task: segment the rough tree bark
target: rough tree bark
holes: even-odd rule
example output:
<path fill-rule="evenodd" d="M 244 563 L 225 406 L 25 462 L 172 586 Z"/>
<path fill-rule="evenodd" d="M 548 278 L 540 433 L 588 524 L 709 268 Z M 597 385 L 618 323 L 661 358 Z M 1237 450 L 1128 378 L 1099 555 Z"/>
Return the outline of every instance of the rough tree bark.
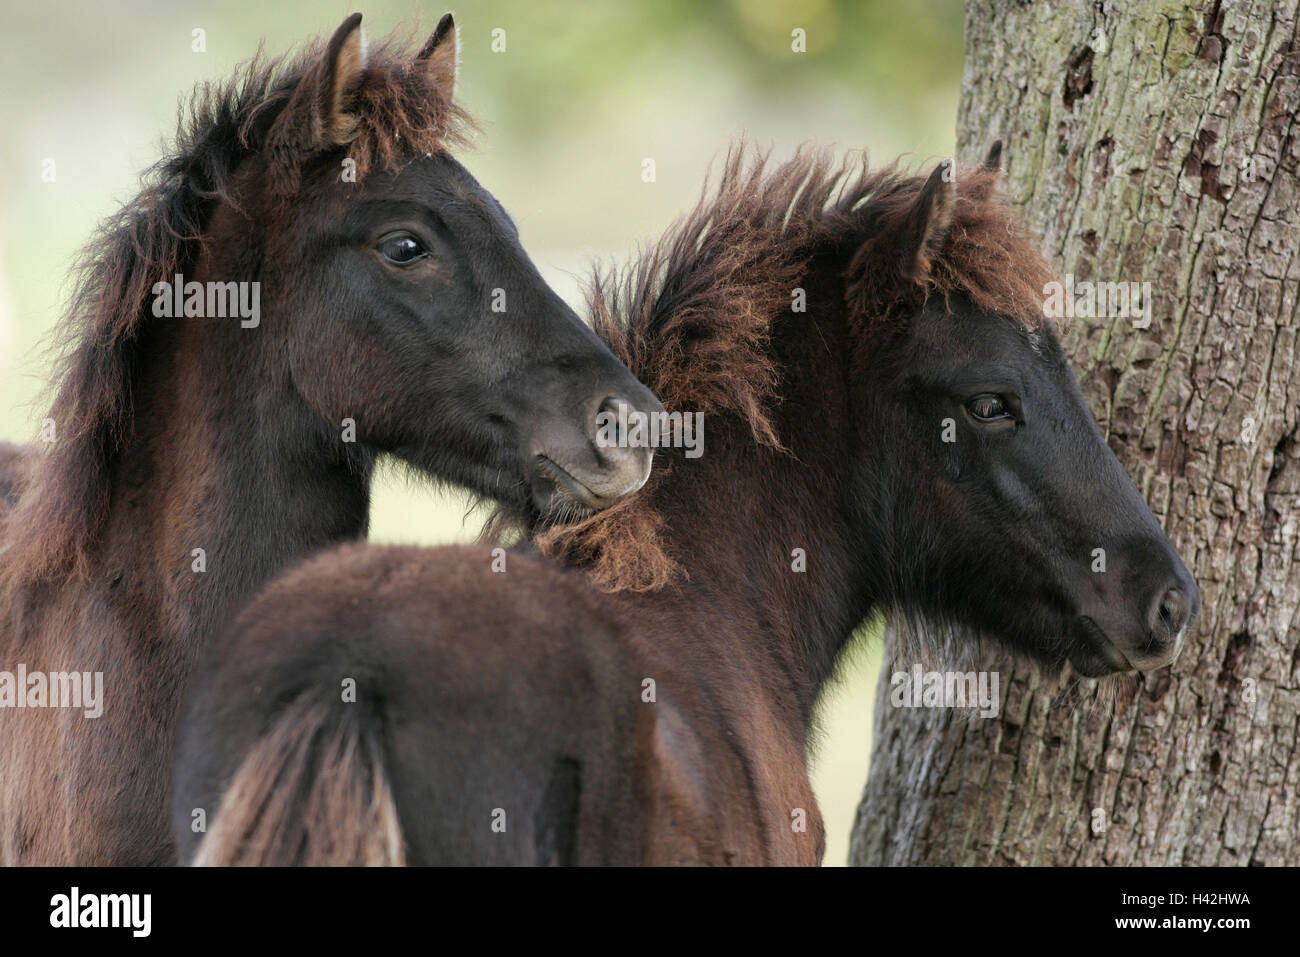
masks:
<path fill-rule="evenodd" d="M 888 676 L 896 667 L 886 655 L 870 774 L 854 830 L 851 859 L 856 864 L 1300 864 L 1300 365 L 1297 361 L 1297 302 L 1300 298 L 1299 53 L 1297 0 L 1132 0 L 1119 2 L 968 0 L 966 20 L 966 64 L 958 134 L 960 156 L 973 158 L 995 137 L 1007 139 L 1005 184 L 1061 271 L 1082 280 L 1150 281 L 1156 307 L 1150 328 L 1137 330 L 1129 319 L 1074 319 L 1065 336 L 1086 395 L 1113 449 L 1138 484 L 1202 588 L 1204 611 L 1175 666 L 1107 691 L 1090 681 L 1055 688 L 1030 666 L 1001 664 L 1004 709 L 997 719 L 975 721 L 960 713 L 890 708 Z"/>

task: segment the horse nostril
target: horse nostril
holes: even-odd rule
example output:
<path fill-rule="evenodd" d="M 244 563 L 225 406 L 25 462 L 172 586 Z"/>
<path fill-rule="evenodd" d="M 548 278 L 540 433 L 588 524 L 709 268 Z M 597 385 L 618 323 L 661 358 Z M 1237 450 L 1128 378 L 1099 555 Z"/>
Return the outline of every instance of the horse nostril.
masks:
<path fill-rule="evenodd" d="M 1157 616 L 1158 624 L 1168 638 L 1172 639 L 1181 633 L 1188 620 L 1188 603 L 1186 594 L 1179 588 L 1171 588 L 1164 593 L 1158 605 Z"/>
<path fill-rule="evenodd" d="M 626 441 L 625 430 L 629 406 L 623 399 L 615 397 L 609 397 L 602 402 L 598 410 L 598 417 L 603 416 L 603 421 L 607 424 L 608 434 L 613 440 L 613 446 L 622 447 Z M 620 409 L 624 410 L 620 416 Z"/>
<path fill-rule="evenodd" d="M 653 427 L 651 414 L 638 407 L 622 395 L 612 395 L 602 400 L 594 417 L 595 429 L 592 436 L 595 447 L 599 450 L 597 454 L 612 464 L 624 461 L 635 464 L 643 460 L 652 447 Z"/>

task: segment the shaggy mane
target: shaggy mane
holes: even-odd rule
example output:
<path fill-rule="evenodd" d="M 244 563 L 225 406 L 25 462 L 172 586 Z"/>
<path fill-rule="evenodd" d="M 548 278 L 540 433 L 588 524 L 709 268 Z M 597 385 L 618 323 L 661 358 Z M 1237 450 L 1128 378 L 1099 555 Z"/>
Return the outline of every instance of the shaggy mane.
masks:
<path fill-rule="evenodd" d="M 268 59 L 260 52 L 223 82 L 200 84 L 179 111 L 177 133 L 170 154 L 142 175 L 139 195 L 101 225 L 84 250 L 68 314 L 54 344 L 61 355 L 50 416 L 58 435 L 50 453 L 41 457 L 26 491 L 0 529 L 3 582 L 15 586 L 86 569 L 87 557 L 108 512 L 112 466 L 131 432 L 133 386 L 141 337 L 148 325 L 151 290 L 157 279 L 185 271 L 199 256 L 204 228 L 219 202 L 230 202 L 232 180 L 244 162 L 265 149 L 272 159 L 269 203 L 292 203 L 306 165 L 335 149 L 355 159 L 358 183 L 371 170 L 395 170 L 411 158 L 467 144 L 474 123 L 440 91 L 431 88 L 425 70 L 413 68 L 416 47 L 409 36 L 392 36 L 369 48 L 363 76 L 347 107 L 356 121 L 349 144 L 311 153 L 267 141 L 275 122 L 326 47 L 320 39 L 294 54 Z"/>
<path fill-rule="evenodd" d="M 924 305 L 930 296 L 940 296 L 950 312 L 961 295 L 981 310 L 1007 315 L 1032 327 L 1042 322 L 1042 288 L 1055 274 L 996 193 L 997 173 L 978 168 L 960 175 L 949 238 L 924 284 L 905 280 L 891 239 L 926 180 L 900 173 L 894 164 L 872 172 L 860 154 L 833 165 L 826 151 L 802 150 L 791 160 L 774 166 L 768 156 L 741 143 L 728 152 L 716 187 L 706 186 L 696 207 L 619 273 L 598 267 L 589 285 L 588 306 L 597 332 L 629 369 L 658 395 L 667 410 L 736 415 L 746 422 L 757 444 L 783 449 L 769 417 L 780 379 L 767 348 L 773 323 L 790 313 L 791 296 L 813 256 L 829 246 L 859 246 L 846 272 L 846 302 L 857 348 L 868 353 L 873 331 L 881 324 Z M 608 591 L 658 589 L 684 576 L 684 568 L 663 543 L 664 520 L 656 494 L 666 471 L 659 465 L 639 493 L 581 522 L 544 529 L 535 538 L 542 552 L 586 568 L 595 586 Z"/>

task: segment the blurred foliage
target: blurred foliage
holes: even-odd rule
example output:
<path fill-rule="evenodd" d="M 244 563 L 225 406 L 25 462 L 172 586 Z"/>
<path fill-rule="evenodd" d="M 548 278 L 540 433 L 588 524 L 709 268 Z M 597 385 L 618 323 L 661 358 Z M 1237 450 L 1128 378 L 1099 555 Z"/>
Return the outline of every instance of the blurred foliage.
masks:
<path fill-rule="evenodd" d="M 686 0 L 469 0 L 454 5 L 462 46 L 459 93 L 486 131 L 465 163 L 517 218 L 525 244 L 556 288 L 579 307 L 576 279 L 593 255 L 619 257 L 664 229 L 695 200 L 710 163 L 741 133 L 784 154 L 806 140 L 866 148 L 880 161 L 911 150 L 919 163 L 951 152 L 962 61 L 962 0 L 718 0 L 709 3 Z M 50 366 L 38 347 L 61 316 L 69 270 L 98 220 L 134 195 L 138 174 L 157 159 L 174 128 L 177 105 L 197 81 L 222 78 L 261 46 L 275 54 L 332 31 L 354 4 L 221 0 L 143 0 L 136 2 L 9 0 L 0 63 L 0 117 L 7 135 L 0 144 L 0 438 L 26 440 L 35 434 Z M 864 780 L 877 648 L 869 649 L 829 697 L 814 776 L 828 824 L 828 862 L 842 864 L 855 800 Z M 470 538 L 482 517 L 461 496 L 406 482 L 392 469 L 382 470 L 374 510 L 375 538 L 437 542 Z M 415 19 L 421 36 L 431 30 L 443 9 L 405 0 L 358 3 L 372 39 Z M 658 182 L 640 182 L 643 157 L 656 159 Z M 41 182 L 42 161 L 57 161 L 57 182 Z M 792 30 L 806 32 L 807 53 L 792 53 Z M 206 52 L 191 51 L 191 30 L 205 30 Z M 492 30 L 505 30 L 506 52 L 492 53 Z"/>

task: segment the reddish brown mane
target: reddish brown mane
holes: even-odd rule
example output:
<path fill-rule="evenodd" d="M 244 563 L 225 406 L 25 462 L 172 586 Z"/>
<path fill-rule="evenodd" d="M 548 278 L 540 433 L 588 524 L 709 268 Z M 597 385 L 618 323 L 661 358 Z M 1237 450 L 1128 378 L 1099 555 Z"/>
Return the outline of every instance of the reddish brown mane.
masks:
<path fill-rule="evenodd" d="M 219 202 L 234 202 L 229 190 L 242 163 L 265 149 L 270 156 L 271 196 L 259 200 L 292 202 L 305 165 L 318 155 L 290 149 L 291 137 L 270 138 L 275 120 L 289 103 L 298 84 L 318 63 L 323 44 L 318 41 L 296 54 L 277 58 L 253 57 L 224 82 L 200 84 L 181 113 L 173 152 L 146 173 L 138 196 L 103 223 L 86 248 L 68 314 L 54 347 L 62 355 L 50 414 L 58 435 L 50 455 L 42 457 L 25 494 L 0 530 L 6 561 L 0 576 L 11 586 L 53 577 L 83 564 L 108 510 L 108 482 L 113 462 L 132 431 L 132 396 L 140 338 L 148 325 L 150 290 L 158 280 L 183 271 L 196 260 L 208 218 Z M 464 144 L 473 122 L 429 82 L 425 72 L 411 67 L 415 54 L 407 38 L 390 38 L 370 48 L 361 85 L 352 93 L 355 127 L 348 131 L 347 155 L 355 160 L 358 182 L 372 169 L 393 170 L 413 157 Z"/>
<path fill-rule="evenodd" d="M 846 274 L 846 299 L 855 320 L 875 323 L 894 317 L 899 311 L 917 308 L 933 293 L 942 297 L 950 312 L 953 296 L 964 296 L 978 311 L 1005 315 L 1034 327 L 1042 321 L 1043 287 L 1056 276 L 1029 235 L 997 192 L 998 173 L 979 168 L 960 173 L 951 228 L 941 254 L 930 265 L 928 283 L 920 287 L 903 279 L 897 254 L 891 242 L 925 182 L 924 177 L 904 177 L 886 169 L 872 189 L 861 210 L 871 236 L 856 254 Z"/>
<path fill-rule="evenodd" d="M 659 395 L 666 409 L 738 416 L 747 422 L 756 443 L 781 448 L 768 416 L 776 400 L 777 373 L 766 347 L 773 323 L 790 312 L 791 294 L 811 257 L 823 246 L 857 236 L 866 238 L 846 273 L 846 301 L 865 350 L 873 327 L 937 294 L 949 305 L 956 294 L 966 296 L 975 307 L 1033 324 L 1041 320 L 1043 287 L 1055 274 L 996 193 L 996 173 L 978 169 L 961 174 L 949 239 L 924 286 L 903 280 L 891 238 L 925 182 L 925 177 L 903 175 L 893 165 L 869 172 L 864 159 L 852 157 L 835 166 L 825 152 L 805 150 L 779 166 L 741 144 L 729 152 L 717 186 L 621 274 L 597 270 L 587 298 L 596 329 L 627 366 Z M 664 520 L 654 503 L 665 470 L 658 466 L 641 492 L 580 523 L 548 529 L 537 538 L 542 551 L 588 568 L 594 584 L 609 591 L 657 589 L 683 574 L 681 566 L 660 544 Z"/>

